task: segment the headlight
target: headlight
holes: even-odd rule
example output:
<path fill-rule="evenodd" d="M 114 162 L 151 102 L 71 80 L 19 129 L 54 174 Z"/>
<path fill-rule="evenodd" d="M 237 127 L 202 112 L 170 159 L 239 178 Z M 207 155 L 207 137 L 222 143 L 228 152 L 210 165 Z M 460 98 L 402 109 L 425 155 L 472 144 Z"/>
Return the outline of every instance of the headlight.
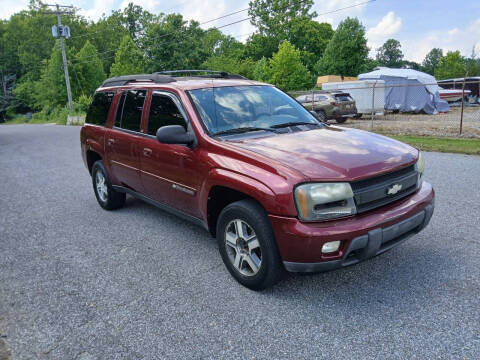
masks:
<path fill-rule="evenodd" d="M 417 161 L 415 165 L 415 169 L 418 173 L 418 177 L 417 186 L 418 190 L 422 185 L 423 181 L 423 177 L 425 168 L 425 160 L 421 152 L 419 150 L 419 156 Z"/>
<path fill-rule="evenodd" d="M 356 209 L 353 196 L 353 192 L 349 183 L 312 183 L 300 185 L 295 189 L 295 199 L 300 219 L 309 221 L 330 219 L 348 216 L 356 213 Z"/>

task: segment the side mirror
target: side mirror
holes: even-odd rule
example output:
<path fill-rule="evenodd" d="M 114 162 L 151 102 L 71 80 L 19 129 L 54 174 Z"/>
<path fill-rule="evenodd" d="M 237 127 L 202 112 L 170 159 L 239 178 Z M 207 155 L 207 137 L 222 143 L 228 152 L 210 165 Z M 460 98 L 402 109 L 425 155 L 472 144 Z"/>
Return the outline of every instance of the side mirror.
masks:
<path fill-rule="evenodd" d="M 157 131 L 156 136 L 158 141 L 162 143 L 169 144 L 177 144 L 189 146 L 194 143 L 195 139 L 192 133 L 186 131 L 184 127 L 180 125 L 170 125 L 161 127 Z"/>

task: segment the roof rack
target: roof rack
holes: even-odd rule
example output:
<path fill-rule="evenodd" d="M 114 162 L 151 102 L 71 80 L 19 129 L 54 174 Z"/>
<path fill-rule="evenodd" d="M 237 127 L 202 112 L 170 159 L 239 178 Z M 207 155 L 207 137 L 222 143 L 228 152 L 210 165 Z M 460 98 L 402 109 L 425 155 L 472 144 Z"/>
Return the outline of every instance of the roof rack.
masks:
<path fill-rule="evenodd" d="M 102 87 L 113 86 L 120 86 L 125 85 L 132 82 L 137 82 L 150 81 L 156 83 L 166 83 L 177 82 L 173 77 L 157 73 L 152 74 L 127 75 L 114 77 L 107 79 L 103 82 Z"/>
<path fill-rule="evenodd" d="M 236 79 L 243 79 L 248 80 L 243 76 L 235 74 L 231 74 L 227 72 L 222 71 L 206 70 L 174 70 L 172 71 L 165 71 L 157 72 L 154 74 L 165 75 L 174 77 L 178 77 L 188 75 L 193 75 L 194 77 L 211 78 Z"/>

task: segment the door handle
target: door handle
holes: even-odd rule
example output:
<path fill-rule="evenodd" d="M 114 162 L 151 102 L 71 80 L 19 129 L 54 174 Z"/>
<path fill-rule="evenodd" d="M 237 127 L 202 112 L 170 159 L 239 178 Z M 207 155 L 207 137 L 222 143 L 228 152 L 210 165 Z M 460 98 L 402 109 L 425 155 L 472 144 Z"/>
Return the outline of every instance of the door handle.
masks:
<path fill-rule="evenodd" d="M 110 138 L 107 140 L 107 144 L 110 146 L 114 144 L 115 143 L 115 139 Z"/>
<path fill-rule="evenodd" d="M 144 148 L 143 151 L 144 156 L 147 156 L 148 157 L 152 155 L 152 150 L 148 148 Z"/>

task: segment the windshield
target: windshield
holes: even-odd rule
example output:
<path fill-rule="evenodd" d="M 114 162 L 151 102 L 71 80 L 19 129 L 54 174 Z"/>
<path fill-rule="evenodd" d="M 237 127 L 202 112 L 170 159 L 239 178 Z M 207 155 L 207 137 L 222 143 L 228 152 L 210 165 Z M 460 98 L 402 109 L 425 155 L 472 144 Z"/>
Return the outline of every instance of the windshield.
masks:
<path fill-rule="evenodd" d="M 309 124 L 318 126 L 320 123 L 302 106 L 283 92 L 271 86 L 262 85 L 258 86 L 243 86 L 208 88 L 192 90 L 190 92 L 193 101 L 205 125 L 211 134 L 225 133 L 237 129 L 269 129 L 298 124 Z"/>

